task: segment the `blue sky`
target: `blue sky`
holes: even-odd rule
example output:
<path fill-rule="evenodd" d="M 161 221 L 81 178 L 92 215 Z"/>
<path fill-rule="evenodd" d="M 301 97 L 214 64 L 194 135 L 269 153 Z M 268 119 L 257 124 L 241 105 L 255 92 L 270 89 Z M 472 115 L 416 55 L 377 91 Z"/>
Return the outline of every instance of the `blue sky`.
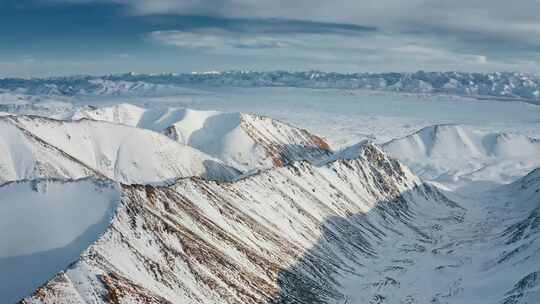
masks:
<path fill-rule="evenodd" d="M 536 16 L 540 8 L 540 2 L 536 0 L 524 0 L 514 3 L 498 0 L 461 0 L 447 1 L 425 0 L 272 0 L 0 0 L 0 76 L 47 76 L 77 74 L 102 74 L 126 72 L 152 73 L 242 69 L 267 70 L 318 70 L 343 72 L 441 70 L 480 71 L 509 71 L 540 72 L 540 19 Z"/>

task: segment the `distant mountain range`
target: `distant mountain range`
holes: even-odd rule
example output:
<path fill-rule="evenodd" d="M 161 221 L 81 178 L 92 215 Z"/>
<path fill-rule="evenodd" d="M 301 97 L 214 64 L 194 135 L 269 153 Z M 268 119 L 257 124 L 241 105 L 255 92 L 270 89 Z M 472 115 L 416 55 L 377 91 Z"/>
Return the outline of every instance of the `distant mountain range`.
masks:
<path fill-rule="evenodd" d="M 509 100 L 520 100 L 540 105 L 540 75 L 511 72 L 479 73 L 447 72 L 384 73 L 358 73 L 344 74 L 313 71 L 301 72 L 276 71 L 268 72 L 242 71 L 227 71 L 225 72 L 189 73 L 181 74 L 138 74 L 132 73 L 103 76 L 80 76 L 24 79 L 18 78 L 0 78 L 0 90 L 32 94 L 61 95 L 69 96 L 80 95 L 122 95 L 126 94 L 149 95 L 173 93 L 181 87 L 194 86 L 280 87 L 292 87 L 338 89 L 357 89 L 426 94 L 445 94 L 483 98 L 491 98 Z"/>

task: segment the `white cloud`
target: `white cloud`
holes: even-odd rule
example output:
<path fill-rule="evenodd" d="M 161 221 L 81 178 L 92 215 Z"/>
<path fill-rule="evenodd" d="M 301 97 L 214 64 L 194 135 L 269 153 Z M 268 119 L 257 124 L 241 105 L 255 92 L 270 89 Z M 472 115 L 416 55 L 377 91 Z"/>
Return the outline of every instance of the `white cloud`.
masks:
<path fill-rule="evenodd" d="M 76 3 L 101 2 L 109 2 L 126 5 L 132 13 L 142 15 L 161 14 L 202 15 L 229 17 L 256 18 L 276 18 L 331 22 L 339 22 L 366 25 L 372 25 L 400 30 L 407 28 L 422 30 L 422 26 L 479 32 L 489 32 L 504 31 L 510 33 L 532 33 L 536 35 L 540 34 L 540 19 L 537 14 L 540 9 L 540 0 L 523 0 L 511 2 L 504 0 L 462 0 L 444 1 L 422 0 L 336 0 L 332 1 L 322 0 L 164 0 L 42 0 L 46 1 Z"/>
<path fill-rule="evenodd" d="M 439 40 L 444 40 L 453 47 L 500 52 L 502 57 L 515 52 L 529 53 L 540 52 L 540 19 L 538 15 L 540 8 L 540 0 L 522 0 L 510 2 L 506 0 L 461 0 L 445 1 L 423 0 L 299 0 L 130 0 L 37 0 L 51 2 L 87 3 L 92 2 L 123 4 L 131 14 L 140 15 L 167 14 L 211 16 L 229 18 L 272 18 L 341 23 L 360 25 L 373 26 L 385 32 L 428 34 Z"/>
<path fill-rule="evenodd" d="M 167 47 L 167 55 L 176 54 L 183 59 L 182 64 L 189 67 L 210 64 L 209 68 L 241 68 L 284 69 L 291 68 L 336 70 L 343 71 L 378 71 L 451 70 L 474 71 L 517 70 L 532 72 L 540 72 L 540 19 L 536 16 L 540 8 L 540 0 L 522 0 L 511 3 L 501 0 L 462 0 L 446 1 L 424 0 L 292 0 L 67 0 L 33 0 L 60 3 L 114 3 L 124 5 L 127 12 L 143 21 L 148 20 L 150 31 L 155 29 L 156 24 L 163 24 L 163 30 L 151 32 L 146 38 L 158 45 L 178 47 L 178 53 Z M 187 24 L 191 19 L 174 19 L 173 14 L 221 17 L 198 20 L 198 24 Z M 128 57 L 117 56 L 115 64 L 124 64 L 129 61 L 131 68 L 135 62 Z M 350 24 L 372 27 L 377 30 L 351 29 Z M 168 14 L 167 18 L 147 17 L 154 14 Z M 138 55 L 138 62 L 143 62 L 143 56 Z M 206 21 L 214 28 L 204 27 Z M 297 22 L 297 20 L 321 22 Z M 185 60 L 186 56 L 196 59 Z M 164 23 L 150 23 L 157 20 Z"/>
<path fill-rule="evenodd" d="M 207 31 L 200 32 L 166 31 L 158 31 L 152 32 L 149 36 L 151 40 L 167 45 L 171 45 L 183 48 L 210 49 L 236 48 L 247 49 L 260 49 L 284 47 L 287 43 L 284 39 L 266 35 L 247 35 L 217 30 Z"/>
<path fill-rule="evenodd" d="M 239 35 L 221 30 L 210 30 L 197 32 L 161 31 L 153 32 L 148 35 L 153 41 L 166 45 L 182 48 L 199 49 L 203 52 L 215 56 L 231 55 L 238 56 L 246 56 L 246 65 L 250 56 L 261 62 L 273 63 L 275 68 L 284 68 L 283 63 L 288 62 L 295 62 L 304 64 L 308 68 L 317 68 L 322 67 L 326 69 L 344 71 L 413 71 L 421 69 L 430 70 L 490 71 L 499 70 L 515 70 L 524 66 L 524 61 L 507 62 L 488 57 L 486 54 L 454 51 L 434 45 L 430 39 L 413 36 L 376 33 L 371 35 L 346 36 L 338 34 L 328 34 L 298 33 L 294 35 L 276 34 L 266 34 L 262 35 L 256 33 Z M 257 47 L 268 43 L 274 43 L 280 47 Z M 272 68 L 263 65 L 262 68 Z"/>

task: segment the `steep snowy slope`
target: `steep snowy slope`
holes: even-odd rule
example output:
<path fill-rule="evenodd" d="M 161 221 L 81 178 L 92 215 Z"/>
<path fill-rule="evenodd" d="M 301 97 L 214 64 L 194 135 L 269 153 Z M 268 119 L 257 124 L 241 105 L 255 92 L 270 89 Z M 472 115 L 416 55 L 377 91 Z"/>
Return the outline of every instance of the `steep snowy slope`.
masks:
<path fill-rule="evenodd" d="M 20 128 L 10 119 L 0 117 L 0 184 L 10 181 L 19 180 L 50 177 L 67 178 L 79 178 L 96 174 L 93 170 L 64 152 L 36 137 L 25 130 Z"/>
<path fill-rule="evenodd" d="M 477 130 L 469 127 L 457 125 L 438 125 L 427 127 L 406 137 L 390 141 L 384 145 L 384 150 L 394 157 L 399 159 L 409 166 L 414 172 L 427 179 L 439 181 L 445 183 L 451 183 L 467 181 L 490 181 L 500 183 L 508 183 L 524 175 L 534 168 L 540 166 L 540 141 L 532 139 L 522 135 L 509 133 L 490 133 Z"/>
<path fill-rule="evenodd" d="M 178 143 L 161 134 L 146 130 L 103 122 L 88 120 L 74 121 L 61 121 L 37 117 L 25 116 L 8 116 L 3 118 L 37 139 L 54 147 L 78 162 L 112 179 L 126 183 L 143 183 L 160 182 L 187 176 L 199 176 L 212 179 L 229 180 L 237 175 L 237 171 L 224 165 L 220 161 L 190 147 Z M 18 167 L 25 164 L 13 159 L 6 160 L 18 171 L 25 170 L 28 166 Z M 0 137 L 10 135 L 2 133 Z M 42 158 L 46 161 L 52 161 L 48 158 Z"/>
<path fill-rule="evenodd" d="M 121 203 L 111 226 L 102 238 L 82 255 L 78 261 L 38 290 L 23 303 L 338 303 L 347 302 L 350 294 L 367 285 L 380 286 L 366 291 L 362 297 L 376 297 L 386 288 L 392 291 L 396 284 L 392 278 L 363 277 L 379 259 L 378 249 L 386 242 L 400 239 L 410 242 L 399 247 L 401 260 L 393 261 L 397 270 L 413 266 L 406 259 L 435 241 L 446 225 L 459 224 L 463 209 L 447 199 L 434 188 L 423 184 L 398 162 L 389 159 L 374 146 L 366 145 L 359 149 L 357 158 L 338 160 L 317 167 L 305 162 L 266 171 L 234 183 L 223 183 L 191 179 L 182 180 L 172 187 L 123 186 Z M 341 280 L 352 275 L 359 285 L 349 290 Z"/>
<path fill-rule="evenodd" d="M 330 148 L 324 140 L 306 131 L 266 117 L 251 114 L 233 113 L 226 113 L 214 111 L 200 111 L 176 108 L 160 109 L 144 109 L 130 104 L 120 104 L 115 106 L 93 109 L 80 109 L 73 115 L 73 119 L 88 118 L 119 123 L 162 132 L 173 139 L 184 144 L 189 145 L 217 158 L 234 167 L 244 171 L 267 168 L 274 166 L 282 166 L 296 160 L 316 160 L 324 158 L 330 154 Z"/>
<path fill-rule="evenodd" d="M 86 179 L 74 181 L 39 180 L 9 183 L 0 187 L 0 295 L 1 303 L 13 303 L 28 295 L 36 288 L 48 280 L 55 274 L 77 259 L 81 252 L 98 239 L 106 229 L 120 200 L 120 188 L 111 182 Z"/>

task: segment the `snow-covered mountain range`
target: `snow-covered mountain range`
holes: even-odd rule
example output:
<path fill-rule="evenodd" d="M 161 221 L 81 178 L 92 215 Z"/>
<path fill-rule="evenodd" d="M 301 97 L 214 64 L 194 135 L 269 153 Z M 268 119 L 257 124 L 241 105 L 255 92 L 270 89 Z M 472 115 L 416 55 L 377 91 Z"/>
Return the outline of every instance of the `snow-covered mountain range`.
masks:
<path fill-rule="evenodd" d="M 185 179 L 169 187 L 123 186 L 121 202 L 114 220 L 105 234 L 83 254 L 79 260 L 40 289 L 23 303 L 65 303 L 110 303 L 242 303 L 289 302 L 294 299 L 312 303 L 343 300 L 346 296 L 338 281 L 341 276 L 356 274 L 360 277 L 368 261 L 375 258 L 378 246 L 399 227 L 417 238 L 429 240 L 430 235 L 414 224 L 415 214 L 423 209 L 437 209 L 436 215 L 449 217 L 442 222 L 457 222 L 463 210 L 433 188 L 424 184 L 397 162 L 387 158 L 377 147 L 365 145 L 355 160 L 338 160 L 318 166 L 303 162 L 264 172 L 233 183 L 210 182 L 198 179 Z M 422 221 L 431 217 L 422 213 Z"/>
<path fill-rule="evenodd" d="M 132 73 L 103 76 L 88 76 L 60 77 L 40 79 L 29 79 L 7 78 L 0 79 L 0 90 L 38 95 L 132 95 L 136 96 L 169 94 L 180 91 L 181 87 L 200 86 L 283 87 L 361 89 L 413 93 L 433 93 L 507 99 L 518 99 L 538 104 L 540 100 L 540 77 L 536 75 L 510 72 L 498 73 L 429 72 L 401 73 L 359 73 L 345 74 L 314 71 L 304 72 L 291 72 L 283 71 L 265 72 L 243 71 L 230 71 L 226 72 L 178 74 L 136 74 Z"/>
<path fill-rule="evenodd" d="M 99 107 L 53 102 L 52 118 L 25 114 L 47 113 L 47 109 L 23 100 L 19 108 L 12 103 L 0 117 L 0 271 L 0 298 L 8 303 L 146 303 L 299 303 L 355 304 L 372 303 L 537 303 L 540 299 L 540 167 L 540 141 L 515 133 L 493 133 L 462 125 L 434 125 L 379 146 L 368 141 L 334 152 L 322 137 L 288 124 L 261 115 L 154 106 L 147 108 L 123 103 Z"/>

